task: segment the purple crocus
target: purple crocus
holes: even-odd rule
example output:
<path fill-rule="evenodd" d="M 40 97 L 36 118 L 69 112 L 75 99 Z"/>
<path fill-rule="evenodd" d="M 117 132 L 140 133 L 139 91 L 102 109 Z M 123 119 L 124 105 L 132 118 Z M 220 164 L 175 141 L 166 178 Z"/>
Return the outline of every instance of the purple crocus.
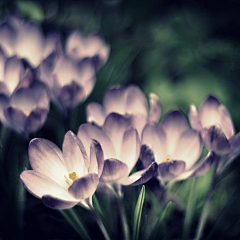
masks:
<path fill-rule="evenodd" d="M 97 188 L 103 165 L 103 156 L 101 146 L 95 141 L 93 141 L 89 149 L 90 153 L 90 157 L 87 157 L 86 152 L 79 138 L 73 133 L 73 132 L 69 131 L 65 134 L 62 148 L 62 152 L 54 143 L 45 139 L 33 139 L 29 145 L 29 158 L 31 166 L 33 170 L 26 170 L 21 173 L 20 177 L 26 189 L 36 197 L 42 199 L 43 203 L 48 207 L 56 209 L 64 209 L 71 208 L 77 204 L 79 204 L 87 208 L 89 207 L 86 199 L 91 198 Z"/>
<path fill-rule="evenodd" d="M 191 105 L 189 111 L 189 119 L 191 124 L 193 128 L 200 132 L 203 141 L 205 145 L 209 150 L 214 152 L 222 161 L 219 161 L 219 167 L 223 168 L 222 167 L 230 163 L 236 156 L 240 154 L 240 133 L 235 134 L 234 128 L 230 114 L 225 106 L 214 96 L 210 95 L 200 104 L 198 111 L 195 105 Z"/>
<path fill-rule="evenodd" d="M 154 93 L 150 94 L 149 98 L 150 106 L 150 110 L 148 114 L 148 106 L 147 101 L 143 93 L 138 87 L 133 85 L 128 87 L 114 86 L 108 90 L 104 98 L 103 102 L 103 106 L 98 103 L 90 103 L 87 107 L 87 121 L 96 123 L 100 126 L 102 126 L 106 118 L 109 114 L 114 112 L 122 115 L 126 117 L 130 120 L 132 125 L 138 130 L 140 136 L 141 136 L 142 130 L 147 122 L 158 122 L 161 113 L 161 109 L 158 97 Z"/>
<path fill-rule="evenodd" d="M 26 59 L 33 68 L 35 68 L 41 63 L 45 46 L 45 38 L 42 30 L 36 23 L 32 22 L 25 22 L 24 20 L 13 15 L 9 15 L 4 22 L 0 25 L 0 45 L 3 50 L 8 57 L 14 56 L 15 55 L 20 58 Z"/>
<path fill-rule="evenodd" d="M 80 31 L 76 30 L 71 33 L 67 39 L 66 44 L 66 55 L 73 59 L 77 61 L 80 60 L 87 58 L 92 59 L 96 68 L 98 69 L 100 67 L 106 62 L 109 56 L 109 51 L 110 49 L 103 39 L 100 34 L 96 34 L 86 35 L 82 34 Z"/>
<path fill-rule="evenodd" d="M 120 115 L 115 113 L 111 113 L 106 119 L 102 127 L 97 126 L 90 123 L 87 123 L 80 126 L 78 131 L 78 135 L 86 149 L 89 149 L 89 145 L 91 144 L 91 139 L 96 139 L 101 145 L 103 150 L 104 156 L 104 165 L 102 174 L 100 180 L 105 183 L 116 183 L 119 185 L 138 185 L 143 183 L 147 181 L 154 175 L 156 168 L 155 162 L 143 170 L 130 175 L 130 173 L 133 169 L 139 157 L 140 146 L 140 142 L 138 132 L 131 126 L 131 122 L 127 119 Z M 87 151 L 87 155 L 89 156 L 91 152 Z"/>
<path fill-rule="evenodd" d="M 189 125 L 186 119 L 180 111 L 174 110 L 167 114 L 159 124 L 155 123 L 148 123 L 143 130 L 142 138 L 141 157 L 143 164 L 145 167 L 149 166 L 152 162 L 156 161 L 158 165 L 157 176 L 163 185 L 173 180 L 173 181 L 183 179 L 192 176 L 196 176 L 204 173 L 210 168 L 212 160 L 212 156 L 210 155 L 198 163 L 197 162 L 202 151 L 202 145 L 199 133 L 195 130 L 190 129 Z"/>
<path fill-rule="evenodd" d="M 12 128 L 21 133 L 27 137 L 29 134 L 38 130 L 42 127 L 46 120 L 49 109 L 49 95 L 45 85 L 42 83 L 36 80 L 28 87 L 19 89 L 12 94 L 10 98 L 3 106 L 3 113 L 6 120 L 7 125 Z"/>

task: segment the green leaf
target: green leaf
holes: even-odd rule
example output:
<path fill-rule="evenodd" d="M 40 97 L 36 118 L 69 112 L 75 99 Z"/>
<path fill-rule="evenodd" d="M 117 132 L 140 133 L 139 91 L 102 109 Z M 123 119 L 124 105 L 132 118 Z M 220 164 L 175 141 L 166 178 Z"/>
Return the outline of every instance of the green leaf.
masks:
<path fill-rule="evenodd" d="M 133 240 L 137 240 L 139 236 L 139 233 L 141 221 L 142 211 L 145 195 L 145 186 L 143 185 L 140 193 L 138 199 L 135 210 L 134 214 L 133 231 Z"/>
<path fill-rule="evenodd" d="M 17 0 L 16 5 L 20 13 L 26 17 L 36 21 L 38 22 L 42 22 L 44 19 L 44 15 L 43 10 L 40 4 L 36 2 L 28 1 L 18 1 Z"/>

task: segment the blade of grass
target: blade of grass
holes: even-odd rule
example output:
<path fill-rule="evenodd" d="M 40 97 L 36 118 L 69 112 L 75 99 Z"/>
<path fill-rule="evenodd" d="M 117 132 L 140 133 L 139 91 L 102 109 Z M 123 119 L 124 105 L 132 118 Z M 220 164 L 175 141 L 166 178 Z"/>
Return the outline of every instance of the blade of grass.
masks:
<path fill-rule="evenodd" d="M 139 232 L 141 223 L 142 210 L 145 197 L 145 186 L 143 185 L 139 195 L 135 210 L 134 214 L 133 231 L 133 240 L 138 240 L 139 236 Z"/>

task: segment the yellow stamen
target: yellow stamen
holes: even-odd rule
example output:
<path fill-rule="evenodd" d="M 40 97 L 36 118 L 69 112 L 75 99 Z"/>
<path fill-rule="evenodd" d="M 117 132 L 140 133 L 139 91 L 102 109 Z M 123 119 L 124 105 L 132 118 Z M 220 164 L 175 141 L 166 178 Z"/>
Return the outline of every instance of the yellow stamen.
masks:
<path fill-rule="evenodd" d="M 167 155 L 164 160 L 164 162 L 168 162 L 172 160 L 171 156 L 169 155 Z"/>
<path fill-rule="evenodd" d="M 76 172 L 72 172 L 70 173 L 69 173 L 68 177 L 65 175 L 64 174 L 65 181 L 70 187 L 74 181 L 78 178 L 78 176 Z"/>
<path fill-rule="evenodd" d="M 24 111 L 23 109 L 23 114 L 27 117 L 30 115 L 30 111 L 25 109 Z"/>

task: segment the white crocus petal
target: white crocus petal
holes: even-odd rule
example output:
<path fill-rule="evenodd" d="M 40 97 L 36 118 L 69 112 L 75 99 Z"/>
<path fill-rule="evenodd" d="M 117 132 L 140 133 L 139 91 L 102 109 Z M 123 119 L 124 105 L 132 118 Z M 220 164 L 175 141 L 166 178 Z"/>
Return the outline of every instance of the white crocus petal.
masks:
<path fill-rule="evenodd" d="M 69 173 L 76 172 L 77 176 L 80 177 L 85 175 L 86 173 L 87 175 L 87 169 L 80 147 L 81 143 L 82 144 L 79 139 L 73 132 L 69 131 L 65 134 L 65 135 L 63 143 L 63 154 L 66 166 Z"/>
<path fill-rule="evenodd" d="M 29 149 L 29 153 L 30 163 L 33 169 L 34 170 L 47 176 L 48 176 L 55 181 L 59 183 L 59 185 L 67 186 L 64 176 L 68 176 L 68 172 L 66 167 L 64 163 L 63 156 L 61 151 L 55 144 L 48 140 L 44 139 L 34 139 L 30 142 Z"/>
<path fill-rule="evenodd" d="M 122 143 L 121 154 L 120 160 L 128 166 L 129 174 L 135 165 L 138 159 L 140 148 L 140 142 L 137 131 L 136 130 L 132 128 L 132 129 L 127 130 L 124 134 Z"/>
<path fill-rule="evenodd" d="M 104 124 L 105 118 L 105 112 L 102 106 L 98 103 L 93 102 L 89 104 L 88 103 L 87 110 L 87 121 L 90 122 L 94 122 L 98 124 L 100 126 Z"/>

